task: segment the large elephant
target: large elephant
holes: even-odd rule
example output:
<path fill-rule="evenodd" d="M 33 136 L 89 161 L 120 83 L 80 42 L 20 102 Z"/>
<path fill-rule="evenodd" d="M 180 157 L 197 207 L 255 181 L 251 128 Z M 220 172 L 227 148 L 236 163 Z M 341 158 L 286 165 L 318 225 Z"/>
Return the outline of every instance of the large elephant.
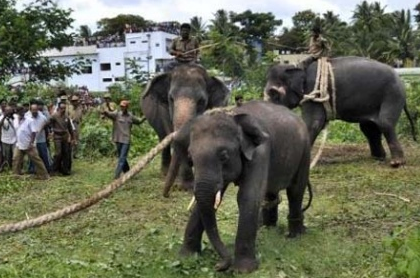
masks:
<path fill-rule="evenodd" d="M 391 156 L 391 166 L 397 167 L 405 163 L 404 153 L 397 137 L 395 127 L 403 109 L 408 116 L 414 136 L 414 126 L 406 107 L 406 98 L 404 86 L 394 69 L 386 65 L 370 59 L 358 57 L 337 57 L 329 60 L 332 66 L 335 83 L 335 103 L 331 102 L 334 97 L 329 99 L 331 107 L 335 107 L 336 119 L 359 124 L 361 130 L 367 139 L 370 147 L 371 154 L 375 159 L 384 160 L 386 156 L 381 140 L 383 134 L 389 146 Z M 318 62 L 314 62 L 306 69 L 288 65 L 274 65 L 269 69 L 264 93 L 273 102 L 285 105 L 292 109 L 298 106 L 305 95 L 313 91 L 316 79 Z M 312 101 L 308 101 L 301 105 L 303 118 L 308 127 L 312 144 L 329 119 L 322 103 Z M 328 89 L 330 96 L 332 91 L 330 85 Z"/>
<path fill-rule="evenodd" d="M 228 89 L 221 80 L 214 77 L 209 76 L 207 72 L 202 66 L 196 65 L 181 65 L 169 72 L 158 75 L 151 80 L 146 89 L 141 103 L 141 107 L 144 115 L 157 134 L 160 141 L 173 131 L 179 130 L 179 128 L 191 119 L 201 114 L 208 109 L 227 105 L 230 93 Z M 169 166 L 173 168 L 176 176 L 179 165 L 178 157 L 174 151 L 173 158 L 171 163 L 171 150 L 168 146 L 162 153 L 162 158 L 161 167 L 164 174 L 168 172 Z M 183 175 L 183 186 L 187 188 L 192 184 L 192 173 L 188 167 L 184 167 Z"/>
<path fill-rule="evenodd" d="M 194 169 L 194 195 L 197 202 L 193 209 L 186 228 L 181 254 L 188 255 L 201 252 L 202 232 L 206 232 L 211 243 L 222 259 L 216 266 L 216 270 L 226 270 L 232 265 L 232 259 L 220 237 L 217 226 L 215 211 L 229 183 L 234 182 L 239 188 L 237 199 L 239 210 L 239 220 L 236 238 L 233 268 L 240 272 L 251 272 L 258 267 L 255 251 L 260 206 L 262 205 L 262 220 L 264 225 L 271 226 L 276 225 L 278 216 L 279 191 L 286 188 L 289 208 L 288 222 L 290 238 L 305 232 L 303 211 L 302 202 L 305 190 L 309 185 L 310 143 L 305 123 L 296 115 L 285 107 L 262 101 L 253 101 L 233 109 L 233 113 L 217 112 L 203 115 L 193 120 L 189 134 L 185 137 L 185 126 L 176 140 L 189 140 L 189 156 Z"/>

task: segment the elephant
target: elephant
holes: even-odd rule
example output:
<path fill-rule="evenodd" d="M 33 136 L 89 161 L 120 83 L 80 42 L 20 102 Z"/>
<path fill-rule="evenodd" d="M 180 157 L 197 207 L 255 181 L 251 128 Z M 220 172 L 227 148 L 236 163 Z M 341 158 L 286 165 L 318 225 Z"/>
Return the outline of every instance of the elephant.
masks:
<path fill-rule="evenodd" d="M 306 125 L 300 117 L 285 107 L 263 101 L 251 101 L 233 109 L 229 112 L 218 111 L 201 115 L 181 129 L 175 141 L 186 140 L 178 143 L 188 148 L 190 163 L 194 169 L 194 196 L 196 200 L 186 227 L 180 254 L 185 256 L 200 253 L 202 236 L 205 231 L 212 245 L 222 259 L 216 266 L 217 271 L 224 271 L 231 267 L 241 273 L 252 272 L 258 268 L 255 250 L 257 231 L 260 223 L 259 218 L 261 213 L 262 225 L 275 226 L 278 219 L 279 190 L 286 189 L 289 209 L 288 221 L 289 237 L 295 237 L 305 232 L 303 212 L 309 207 L 310 203 L 302 210 L 302 204 L 305 191 L 308 185 L 311 201 L 313 196 L 309 185 L 310 143 Z M 237 202 L 239 207 L 239 219 L 233 259 L 219 236 L 216 219 L 216 210 L 222 199 L 226 189 L 231 182 L 238 186 Z"/>
<path fill-rule="evenodd" d="M 192 64 L 176 66 L 172 71 L 155 76 L 149 83 L 142 98 L 141 105 L 142 112 L 149 123 L 157 134 L 160 141 L 164 139 L 171 132 L 179 130 L 186 122 L 207 110 L 216 107 L 226 106 L 229 100 L 230 92 L 223 82 L 217 78 L 209 76 L 205 68 L 199 65 Z M 180 163 L 175 151 L 171 154 L 171 148 L 168 147 L 163 150 L 161 164 L 162 173 L 166 175 L 170 167 L 173 168 L 172 172 L 176 175 L 179 169 Z M 192 176 L 191 169 L 183 164 L 182 186 L 187 189 L 191 187 L 192 183 Z"/>
<path fill-rule="evenodd" d="M 331 106 L 336 105 L 336 118 L 347 122 L 358 123 L 362 132 L 367 139 L 372 157 L 379 160 L 385 160 L 386 154 L 381 140 L 383 134 L 390 149 L 391 157 L 390 166 L 395 167 L 405 164 L 404 153 L 397 137 L 395 127 L 403 109 L 409 119 L 415 141 L 414 125 L 406 106 L 406 98 L 404 86 L 394 69 L 387 65 L 370 59 L 359 57 L 337 57 L 328 59 L 332 66 L 335 83 L 335 101 L 329 100 Z M 264 92 L 269 101 L 287 106 L 292 109 L 298 106 L 304 97 L 306 95 L 313 91 L 316 80 L 318 61 L 314 61 L 306 68 L 294 66 L 277 64 L 270 67 L 267 76 L 267 81 Z M 301 104 L 302 116 L 309 129 L 311 144 L 313 144 L 320 132 L 328 124 L 327 112 L 322 103 L 312 101 L 308 101 Z M 331 86 L 327 86 L 331 96 Z"/>

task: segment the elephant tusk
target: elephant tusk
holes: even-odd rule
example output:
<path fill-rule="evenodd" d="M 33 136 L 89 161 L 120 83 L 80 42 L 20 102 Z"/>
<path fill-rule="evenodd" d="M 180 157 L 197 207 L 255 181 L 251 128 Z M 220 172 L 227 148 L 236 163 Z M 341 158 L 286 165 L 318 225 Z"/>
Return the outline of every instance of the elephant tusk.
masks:
<path fill-rule="evenodd" d="M 196 201 L 195 196 L 193 196 L 187 208 L 188 211 L 191 211 L 192 207 L 195 205 Z"/>
<path fill-rule="evenodd" d="M 221 203 L 221 191 L 219 190 L 216 194 L 214 206 L 214 209 L 217 210 Z"/>
<path fill-rule="evenodd" d="M 277 92 L 281 95 L 286 95 L 286 91 L 284 87 L 285 86 L 275 87 L 277 86 L 272 86 L 271 89 L 275 90 Z"/>

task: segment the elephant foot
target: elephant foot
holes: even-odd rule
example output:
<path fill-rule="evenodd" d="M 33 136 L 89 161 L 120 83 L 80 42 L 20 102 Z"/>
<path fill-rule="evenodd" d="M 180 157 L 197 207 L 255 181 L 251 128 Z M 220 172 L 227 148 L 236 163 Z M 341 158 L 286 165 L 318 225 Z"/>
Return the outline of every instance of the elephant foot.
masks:
<path fill-rule="evenodd" d="M 393 158 L 392 160 L 391 158 L 390 166 L 393 168 L 397 168 L 405 164 L 406 162 L 404 158 Z"/>
<path fill-rule="evenodd" d="M 235 259 L 235 261 L 233 267 L 234 271 L 240 273 L 250 273 L 258 269 L 258 261 L 255 259 L 245 258 L 247 259 Z"/>
<path fill-rule="evenodd" d="M 218 262 L 215 266 L 215 270 L 218 271 L 225 271 L 229 269 L 232 264 L 232 259 L 230 258 L 225 258 Z"/>
<path fill-rule="evenodd" d="M 190 248 L 186 246 L 183 246 L 179 252 L 179 255 L 182 257 L 190 257 L 201 252 L 201 248 L 196 249 Z"/>
<path fill-rule="evenodd" d="M 385 161 L 386 157 L 387 156 L 380 156 L 372 155 L 372 157 L 374 160 L 381 161 Z"/>
<path fill-rule="evenodd" d="M 306 232 L 306 228 L 303 224 L 303 218 L 300 218 L 296 219 L 289 219 L 288 221 L 289 233 L 287 237 L 290 238 L 294 238 L 305 233 Z"/>
<path fill-rule="evenodd" d="M 161 168 L 161 172 L 162 176 L 166 177 L 168 172 L 169 168 L 168 166 L 162 166 Z"/>

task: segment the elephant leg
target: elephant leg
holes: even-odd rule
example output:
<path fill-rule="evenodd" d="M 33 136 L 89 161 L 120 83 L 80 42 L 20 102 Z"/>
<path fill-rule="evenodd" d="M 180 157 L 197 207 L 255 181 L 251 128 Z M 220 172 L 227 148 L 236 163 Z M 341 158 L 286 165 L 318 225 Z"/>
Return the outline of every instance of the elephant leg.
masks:
<path fill-rule="evenodd" d="M 161 173 L 165 176 L 166 176 L 168 172 L 171 159 L 171 149 L 169 145 L 168 147 L 164 148 L 161 155 Z"/>
<path fill-rule="evenodd" d="M 193 189 L 194 177 L 192 170 L 192 168 L 184 162 L 181 165 L 181 187 L 184 191 L 185 190 L 189 191 Z"/>
<path fill-rule="evenodd" d="M 259 202 L 256 200 L 258 193 L 251 190 L 247 190 L 243 188 L 240 188 L 237 199 L 239 210 L 239 221 L 235 245 L 234 269 L 241 273 L 248 273 L 258 269 L 258 262 L 255 255 L 255 247 L 258 225 Z"/>
<path fill-rule="evenodd" d="M 310 103 L 308 102 L 303 104 L 302 109 L 302 116 L 308 128 L 311 145 L 313 145 L 317 137 L 327 123 L 326 113 L 324 108 L 323 108 L 322 104 L 314 103 Z"/>
<path fill-rule="evenodd" d="M 359 124 L 361 130 L 367 139 L 370 147 L 371 155 L 374 158 L 381 161 L 385 159 L 386 155 L 384 148 L 382 144 L 381 139 L 382 134 L 378 126 L 373 122 L 363 122 Z"/>
<path fill-rule="evenodd" d="M 267 192 L 265 196 L 264 202 L 262 207 L 262 211 L 263 225 L 268 226 L 276 226 L 278 218 L 278 206 L 280 202 L 279 195 L 280 194 L 271 193 Z"/>
<path fill-rule="evenodd" d="M 303 223 L 304 219 L 302 208 L 302 204 L 303 200 L 304 190 L 300 187 L 293 184 L 287 188 L 288 205 L 289 207 L 288 224 L 289 232 L 288 237 L 292 238 L 304 233 L 306 229 Z"/>
<path fill-rule="evenodd" d="M 184 234 L 184 238 L 182 247 L 179 253 L 184 256 L 188 256 L 197 253 L 201 253 L 201 248 L 202 236 L 204 231 L 204 227 L 202 223 L 197 205 L 195 205 L 190 217 Z"/>
<path fill-rule="evenodd" d="M 405 162 L 404 153 L 400 144 L 397 138 L 397 137 L 394 126 L 390 124 L 384 124 L 380 127 L 383 132 L 384 136 L 386 139 L 391 155 L 391 161 L 390 163 L 392 167 L 398 167 L 405 164 Z"/>

